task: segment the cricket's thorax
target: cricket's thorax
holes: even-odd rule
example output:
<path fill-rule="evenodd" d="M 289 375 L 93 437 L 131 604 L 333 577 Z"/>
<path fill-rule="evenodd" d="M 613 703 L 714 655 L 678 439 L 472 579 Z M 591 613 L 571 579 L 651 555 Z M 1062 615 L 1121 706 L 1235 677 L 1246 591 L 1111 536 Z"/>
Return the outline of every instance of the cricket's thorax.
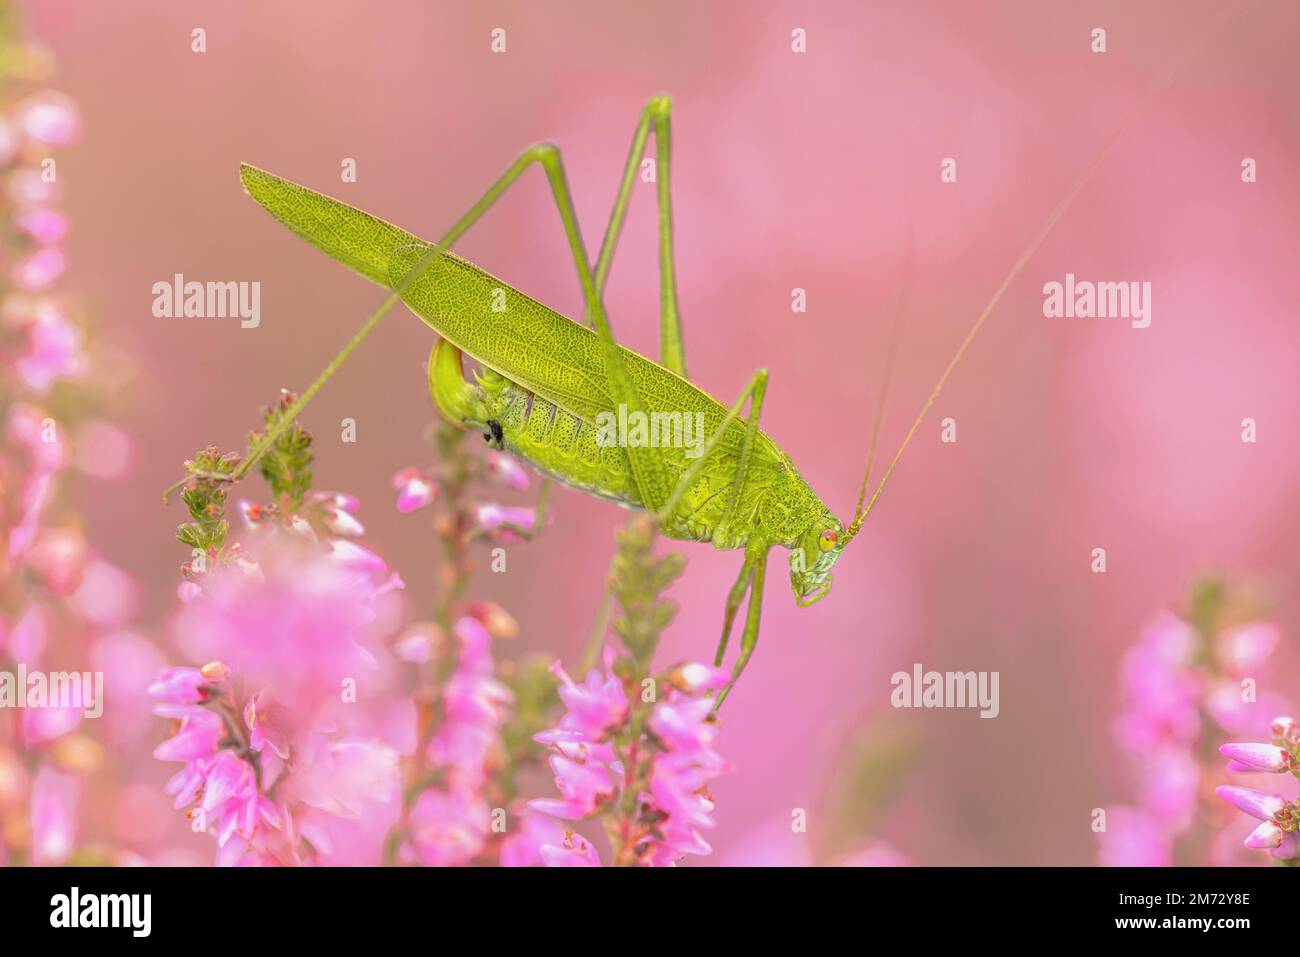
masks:
<path fill-rule="evenodd" d="M 453 381 L 450 363 L 431 379 L 434 397 L 443 413 L 463 427 L 480 432 L 488 444 L 523 459 L 543 473 L 571 487 L 634 508 L 644 508 L 623 441 L 638 441 L 656 448 L 671 482 L 676 483 L 700 454 L 704 440 L 678 443 L 678 436 L 691 437 L 693 427 L 662 413 L 648 413 L 649 425 L 642 434 L 626 429 L 626 423 L 588 421 L 489 369 L 466 380 Z M 722 523 L 734 485 L 738 456 L 728 449 L 718 449 L 709 459 L 692 488 L 686 493 L 664 532 L 671 538 L 709 542 L 721 549 L 743 548 L 756 529 L 772 542 L 792 543 L 822 506 L 784 454 L 775 465 L 769 455 L 751 465 L 729 532 Z M 459 373 L 458 355 L 454 371 Z"/>

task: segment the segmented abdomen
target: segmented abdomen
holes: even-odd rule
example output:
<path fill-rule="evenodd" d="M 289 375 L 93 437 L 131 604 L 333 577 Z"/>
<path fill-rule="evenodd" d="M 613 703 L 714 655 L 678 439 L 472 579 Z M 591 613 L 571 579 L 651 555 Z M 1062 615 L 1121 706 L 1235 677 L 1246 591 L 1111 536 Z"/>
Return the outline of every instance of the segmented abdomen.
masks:
<path fill-rule="evenodd" d="M 571 486 L 634 507 L 642 506 L 625 451 L 617 446 L 601 446 L 598 442 L 598 430 L 595 423 L 589 423 L 507 380 L 499 379 L 495 389 L 489 386 L 489 405 L 501 429 L 504 449 L 532 463 L 542 471 Z"/>
<path fill-rule="evenodd" d="M 540 471 L 571 487 L 638 509 L 644 506 L 633 476 L 627 450 L 615 444 L 601 443 L 599 424 L 587 421 L 508 380 L 490 372 L 480 378 L 493 420 L 501 427 L 501 448 L 533 464 Z M 710 542 L 728 502 L 736 464 L 733 456 L 717 453 L 682 500 L 665 534 L 675 538 Z M 676 484 L 692 460 L 681 448 L 664 447 L 656 450 L 667 470 L 670 481 Z M 762 474 L 754 474 L 746 487 L 746 501 L 740 511 L 751 510 L 765 484 Z M 743 535 L 734 542 L 713 542 L 723 548 L 743 547 Z M 753 525 L 742 520 L 737 527 L 747 529 Z M 489 423 L 475 423 L 478 428 Z"/>

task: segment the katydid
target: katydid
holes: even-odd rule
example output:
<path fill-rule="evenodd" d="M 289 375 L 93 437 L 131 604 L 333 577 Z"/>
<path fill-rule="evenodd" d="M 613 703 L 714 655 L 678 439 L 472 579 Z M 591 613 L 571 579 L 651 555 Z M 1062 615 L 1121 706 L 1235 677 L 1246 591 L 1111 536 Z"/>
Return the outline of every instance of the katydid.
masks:
<path fill-rule="evenodd" d="M 867 501 L 874 437 L 853 518 L 846 527 L 821 500 L 778 444 L 758 427 L 769 378 L 760 368 L 733 405 L 719 403 L 687 377 L 675 278 L 670 190 L 670 100 L 662 95 L 651 99 L 640 116 L 606 234 L 593 267 L 582 240 L 559 149 L 544 143 L 524 152 L 442 239 L 430 244 L 368 213 L 249 165 L 241 166 L 241 182 L 252 197 L 289 229 L 370 280 L 391 290 L 390 296 L 283 418 L 290 422 L 396 302 L 402 301 L 438 334 L 428 365 L 431 396 L 442 415 L 567 485 L 654 514 L 661 532 L 670 538 L 711 543 L 717 549 L 744 550 L 740 573 L 728 594 L 715 662 L 721 666 L 740 605 L 749 595 L 740 649 L 725 696 L 750 660 L 757 642 L 769 550 L 778 545 L 790 550 L 790 582 L 798 605 L 810 606 L 831 591 L 831 570 L 859 530 L 940 390 L 998 301 L 1103 157 L 1099 157 L 1060 202 L 970 329 Z M 542 167 L 557 205 L 583 293 L 588 325 L 564 317 L 448 250 L 534 162 Z M 660 273 L 660 362 L 617 345 L 600 298 L 650 132 L 655 133 Z M 703 449 L 610 444 L 599 440 L 598 418 L 619 413 L 703 416 Z M 234 478 L 241 477 L 276 436 L 272 430 L 241 465 Z M 465 378 L 463 353 L 477 361 L 482 370 Z"/>

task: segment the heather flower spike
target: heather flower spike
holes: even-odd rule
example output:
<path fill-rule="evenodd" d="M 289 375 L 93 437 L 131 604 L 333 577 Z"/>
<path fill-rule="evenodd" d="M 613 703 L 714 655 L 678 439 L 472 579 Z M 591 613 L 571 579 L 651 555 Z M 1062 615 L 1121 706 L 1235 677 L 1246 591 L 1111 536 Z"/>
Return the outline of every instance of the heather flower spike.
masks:
<path fill-rule="evenodd" d="M 1289 801 L 1284 797 L 1234 785 L 1217 787 L 1216 792 L 1219 797 L 1247 815 L 1262 822 L 1244 840 L 1244 846 L 1254 849 L 1270 849 L 1274 858 L 1285 863 L 1300 860 L 1300 800 Z M 1229 769 L 1234 771 L 1280 773 L 1290 772 L 1300 779 L 1300 764 L 1297 760 L 1300 742 L 1296 740 L 1296 724 L 1290 716 L 1279 716 L 1269 724 L 1275 743 L 1237 743 L 1221 745 L 1220 753 L 1229 759 Z"/>
<path fill-rule="evenodd" d="M 1222 583 L 1212 579 L 1201 583 L 1192 593 L 1186 618 L 1166 613 L 1151 622 L 1123 661 L 1123 682 L 1126 708 L 1114 728 L 1119 745 L 1133 756 L 1137 780 L 1137 808 L 1114 809 L 1102 838 L 1103 863 L 1157 866 L 1208 861 L 1190 856 L 1188 848 L 1206 847 L 1209 863 L 1244 863 L 1239 811 L 1256 822 L 1246 847 L 1272 847 L 1294 828 L 1294 806 L 1286 797 L 1239 785 L 1230 774 L 1297 773 L 1297 742 L 1289 739 L 1295 723 L 1284 716 L 1271 721 L 1272 742 L 1248 740 L 1252 734 L 1268 737 L 1267 717 L 1287 704 L 1263 682 L 1281 638 L 1277 624 L 1254 617 L 1241 625 L 1229 624 L 1251 607 Z M 1249 700 L 1241 691 L 1246 678 L 1259 686 Z M 1210 764 L 1204 756 L 1215 747 L 1226 762 Z M 1212 789 L 1218 799 L 1206 798 Z"/>

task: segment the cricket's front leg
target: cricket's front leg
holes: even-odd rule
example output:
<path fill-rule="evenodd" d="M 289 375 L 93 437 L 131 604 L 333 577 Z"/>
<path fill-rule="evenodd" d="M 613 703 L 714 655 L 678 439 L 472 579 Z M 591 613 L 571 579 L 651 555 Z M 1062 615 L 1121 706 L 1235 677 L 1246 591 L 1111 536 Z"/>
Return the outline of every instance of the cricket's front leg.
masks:
<path fill-rule="evenodd" d="M 766 542 L 759 542 L 755 547 L 755 557 L 745 624 L 741 640 L 741 651 L 733 668 L 731 680 L 720 692 L 713 710 L 715 714 L 732 690 L 755 650 L 759 634 L 766 565 L 771 545 Z"/>
<path fill-rule="evenodd" d="M 723 628 L 715 656 L 714 667 L 720 667 L 724 659 L 734 621 L 740 605 L 748 592 L 752 579 L 756 552 L 747 547 L 744 559 L 739 575 L 729 591 L 725 608 Z"/>

